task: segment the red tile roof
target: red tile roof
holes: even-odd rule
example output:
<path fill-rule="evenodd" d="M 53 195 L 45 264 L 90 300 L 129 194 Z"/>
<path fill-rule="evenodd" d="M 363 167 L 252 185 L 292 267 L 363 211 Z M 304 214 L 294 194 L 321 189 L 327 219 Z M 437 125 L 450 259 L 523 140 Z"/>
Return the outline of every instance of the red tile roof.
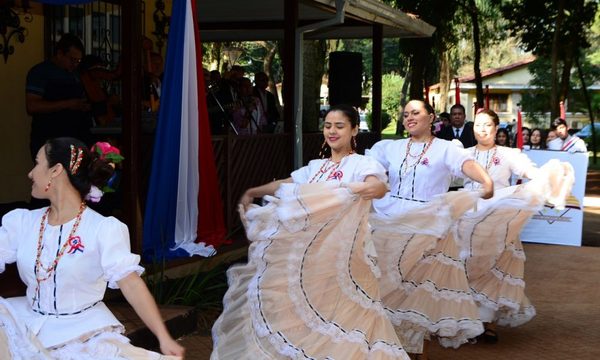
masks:
<path fill-rule="evenodd" d="M 508 71 L 525 66 L 533 62 L 536 58 L 535 56 L 531 56 L 520 61 L 501 67 L 482 71 L 482 78 L 490 77 L 491 76 L 500 75 Z M 458 78 L 460 82 L 475 82 L 475 74 Z"/>

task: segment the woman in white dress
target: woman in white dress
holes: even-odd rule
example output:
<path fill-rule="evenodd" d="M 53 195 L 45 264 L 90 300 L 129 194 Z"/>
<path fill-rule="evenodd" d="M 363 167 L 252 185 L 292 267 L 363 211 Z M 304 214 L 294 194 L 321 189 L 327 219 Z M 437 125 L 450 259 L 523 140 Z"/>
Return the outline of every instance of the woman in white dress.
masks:
<path fill-rule="evenodd" d="M 247 190 L 241 199 L 240 210 L 250 244 L 247 264 L 233 266 L 228 271 L 229 288 L 224 298 L 224 310 L 213 327 L 214 348 L 210 359 L 375 359 L 408 359 L 380 302 L 377 280 L 365 244 L 368 239 L 368 217 L 372 199 L 381 197 L 387 191 L 385 170 L 375 160 L 354 153 L 354 138 L 358 131 L 358 112 L 350 106 L 339 105 L 331 108 L 325 117 L 323 133 L 326 145 L 331 151 L 329 158 L 310 161 L 309 165 L 292 172 L 291 177 Z M 260 207 L 251 203 L 254 198 L 263 197 L 269 201 L 267 205 Z"/>
<path fill-rule="evenodd" d="M 85 199 L 92 186 L 102 188 L 115 169 L 103 155 L 89 151 L 81 141 L 71 138 L 56 138 L 48 141 L 37 153 L 35 166 L 29 174 L 32 184 L 32 197 L 50 200 L 50 206 L 35 210 L 16 209 L 3 216 L 0 232 L 0 272 L 4 271 L 5 264 L 16 262 L 20 276 L 27 287 L 26 296 L 6 299 L 0 298 L 0 359 L 159 359 L 160 354 L 132 346 L 123 334 L 124 328 L 102 301 L 107 286 L 120 290 L 139 316 L 159 340 L 161 352 L 168 355 L 161 358 L 180 358 L 185 350 L 171 338 L 161 318 L 154 300 L 139 275 L 144 270 L 139 265 L 139 256 L 131 253 L 127 226 L 112 217 L 104 217 L 86 206 Z"/>
<path fill-rule="evenodd" d="M 434 137 L 431 133 L 431 125 L 436 116 L 430 105 L 418 100 L 411 100 L 405 107 L 403 113 L 403 123 L 410 134 L 410 138 L 395 141 L 385 140 L 378 142 L 366 153 L 377 160 L 387 169 L 390 180 L 390 191 L 380 200 L 374 201 L 374 212 L 371 218 L 375 246 L 382 275 L 380 282 L 382 300 L 402 343 L 409 352 L 426 354 L 423 348 L 423 341 L 433 335 L 437 336 L 442 345 L 456 347 L 482 332 L 483 328 L 478 316 L 477 309 L 468 287 L 463 261 L 459 257 L 459 249 L 450 228 L 461 215 L 472 206 L 480 195 L 487 197 L 492 196 L 492 180 L 466 151 L 451 142 Z M 483 184 L 482 192 L 455 192 L 447 193 L 452 177 L 465 175 Z"/>
<path fill-rule="evenodd" d="M 470 287 L 478 304 L 481 318 L 485 323 L 486 330 L 482 335 L 483 340 L 493 343 L 497 342 L 496 322 L 501 325 L 518 326 L 530 320 L 535 314 L 535 310 L 525 294 L 524 270 L 525 256 L 519 234 L 534 212 L 542 206 L 557 184 L 549 184 L 551 192 L 545 191 L 550 175 L 559 171 L 562 178 L 565 168 L 561 165 L 548 164 L 541 170 L 523 153 L 518 149 L 495 145 L 494 140 L 497 132 L 499 121 L 497 114 L 490 110 L 482 110 L 475 116 L 474 129 L 477 145 L 467 149 L 479 164 L 484 167 L 493 180 L 495 196 L 489 200 L 483 200 L 479 202 L 477 211 L 466 213 L 458 222 L 458 232 L 466 262 L 466 269 Z M 537 180 L 526 185 L 510 187 L 510 181 L 513 176 L 520 178 Z M 477 190 L 481 185 L 467 179 L 465 183 L 465 190 Z M 564 201 L 564 196 L 558 196 L 551 201 L 556 202 Z"/>

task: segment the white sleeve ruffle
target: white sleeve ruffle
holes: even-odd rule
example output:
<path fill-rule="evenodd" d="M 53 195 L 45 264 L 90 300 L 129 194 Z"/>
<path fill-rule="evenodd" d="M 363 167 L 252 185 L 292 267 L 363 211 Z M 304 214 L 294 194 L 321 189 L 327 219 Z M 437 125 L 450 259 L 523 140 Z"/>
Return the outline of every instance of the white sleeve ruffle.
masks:
<path fill-rule="evenodd" d="M 534 163 L 530 160 L 528 156 L 519 149 L 506 148 L 510 151 L 509 152 L 511 171 L 514 174 L 520 177 L 524 177 L 527 172 L 528 171 L 536 167 Z"/>
<path fill-rule="evenodd" d="M 4 272 L 6 264 L 14 263 L 17 259 L 17 250 L 19 242 L 22 236 L 20 234 L 24 228 L 23 221 L 23 217 L 29 211 L 22 209 L 16 209 L 3 216 L 2 221 L 2 227 L 0 227 L 0 273 Z"/>
<path fill-rule="evenodd" d="M 373 157 L 361 156 L 356 168 L 356 181 L 365 182 L 365 178 L 369 176 L 374 176 L 378 178 L 381 182 L 387 182 L 388 179 L 385 168 Z"/>
<path fill-rule="evenodd" d="M 449 168 L 452 176 L 461 178 L 465 176 L 462 171 L 463 164 L 469 160 L 474 160 L 474 158 L 469 150 L 456 146 L 452 143 L 449 143 L 447 149 L 445 153 L 445 163 Z"/>
<path fill-rule="evenodd" d="M 104 280 L 108 282 L 108 286 L 113 289 L 119 289 L 117 282 L 134 272 L 140 275 L 145 271 L 139 264 L 141 256 L 131 253 L 129 234 L 127 226 L 113 217 L 105 218 L 102 229 L 98 234 L 100 238 L 98 242 L 100 251 L 101 260 L 100 260 L 104 275 Z"/>
<path fill-rule="evenodd" d="M 300 168 L 292 172 L 291 175 L 293 182 L 298 184 L 299 183 L 308 183 L 310 174 L 309 175 L 310 161 L 308 165 Z M 316 160 L 311 160 L 311 162 L 312 162 Z"/>
<path fill-rule="evenodd" d="M 369 157 L 373 158 L 379 163 L 386 169 L 389 169 L 390 162 L 387 155 L 391 153 L 388 149 L 394 142 L 394 140 L 382 140 L 373 145 L 372 149 L 365 149 L 365 155 Z"/>

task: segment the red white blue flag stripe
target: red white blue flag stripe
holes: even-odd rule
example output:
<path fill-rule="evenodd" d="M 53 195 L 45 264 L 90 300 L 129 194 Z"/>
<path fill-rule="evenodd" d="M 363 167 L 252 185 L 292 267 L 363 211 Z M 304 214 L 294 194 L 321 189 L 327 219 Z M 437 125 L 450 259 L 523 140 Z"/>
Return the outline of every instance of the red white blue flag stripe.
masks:
<path fill-rule="evenodd" d="M 220 193 L 217 180 L 205 100 L 204 84 L 201 61 L 202 57 L 196 18 L 195 0 L 174 0 L 170 25 L 165 68 L 155 140 L 151 175 L 145 212 L 143 234 L 143 254 L 147 261 L 196 255 L 209 256 L 215 253 L 215 246 L 224 242 L 225 231 Z"/>

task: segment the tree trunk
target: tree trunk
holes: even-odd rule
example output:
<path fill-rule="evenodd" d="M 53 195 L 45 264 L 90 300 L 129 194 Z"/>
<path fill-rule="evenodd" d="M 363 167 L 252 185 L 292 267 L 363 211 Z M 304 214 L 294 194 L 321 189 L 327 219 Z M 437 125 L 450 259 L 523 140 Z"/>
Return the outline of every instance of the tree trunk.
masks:
<path fill-rule="evenodd" d="M 570 89 L 571 71 L 573 67 L 576 56 L 574 47 L 572 41 L 568 41 L 565 45 L 562 50 L 563 56 L 562 68 L 558 90 L 558 101 L 565 101 L 568 97 Z"/>
<path fill-rule="evenodd" d="M 476 5 L 475 0 L 469 0 L 469 8 L 468 10 L 470 14 L 473 28 L 473 36 L 474 58 L 474 69 L 476 88 L 476 102 L 477 100 L 476 108 L 480 108 L 483 107 L 484 101 L 484 96 L 481 71 L 480 67 L 481 57 L 480 31 L 478 19 L 478 9 Z"/>
<path fill-rule="evenodd" d="M 411 63 L 409 91 L 410 100 L 415 99 L 424 100 L 424 95 L 423 93 L 424 89 L 424 74 L 425 70 L 426 58 L 430 48 L 427 46 L 415 46 L 413 51 Z M 419 39 L 419 40 L 424 42 L 427 40 Z"/>
<path fill-rule="evenodd" d="M 551 94 L 550 99 L 551 119 L 558 117 L 560 113 L 559 104 L 559 88 L 558 73 L 559 51 L 559 45 L 560 34 L 562 30 L 562 26 L 564 19 L 564 14 L 565 0 L 558 0 L 558 9 L 553 38 L 551 58 Z"/>
<path fill-rule="evenodd" d="M 411 74 L 412 69 L 409 63 L 405 78 L 401 89 L 400 100 L 400 109 L 397 110 L 402 112 L 404 107 L 407 102 L 407 98 L 410 81 L 411 76 L 412 78 L 412 72 Z M 402 122 L 403 116 L 399 116 L 399 119 L 397 123 L 396 130 L 396 135 L 402 135 L 404 128 Z"/>
<path fill-rule="evenodd" d="M 277 108 L 281 114 L 281 105 L 276 85 L 272 75 L 273 71 L 273 62 L 274 58 L 278 51 L 278 42 L 259 42 L 267 51 L 263 60 L 263 70 L 267 75 L 269 79 L 268 89 L 271 93 L 275 95 L 275 99 Z"/>
<path fill-rule="evenodd" d="M 440 87 L 440 99 L 436 105 L 439 110 L 439 112 L 443 112 L 447 111 L 448 98 L 448 94 L 451 80 L 451 76 L 449 55 L 449 51 L 443 51 L 441 56 L 440 73 L 439 85 Z"/>
<path fill-rule="evenodd" d="M 314 40 L 306 40 L 303 44 L 304 57 L 303 78 L 304 83 L 303 90 L 303 130 L 308 132 L 319 130 L 318 123 L 320 107 L 320 89 L 325 68 L 326 48 L 324 41 Z"/>
<path fill-rule="evenodd" d="M 221 60 L 221 43 L 208 43 L 207 46 L 208 65 L 210 70 L 220 70 Z"/>
<path fill-rule="evenodd" d="M 597 146 L 596 142 L 597 138 L 596 136 L 594 116 L 592 105 L 587 87 L 581 66 L 580 60 L 579 56 L 575 56 L 575 61 L 580 79 L 581 87 L 589 114 L 591 127 L 591 140 L 593 159 L 593 163 L 596 164 L 597 162 L 597 151 L 596 153 Z"/>

